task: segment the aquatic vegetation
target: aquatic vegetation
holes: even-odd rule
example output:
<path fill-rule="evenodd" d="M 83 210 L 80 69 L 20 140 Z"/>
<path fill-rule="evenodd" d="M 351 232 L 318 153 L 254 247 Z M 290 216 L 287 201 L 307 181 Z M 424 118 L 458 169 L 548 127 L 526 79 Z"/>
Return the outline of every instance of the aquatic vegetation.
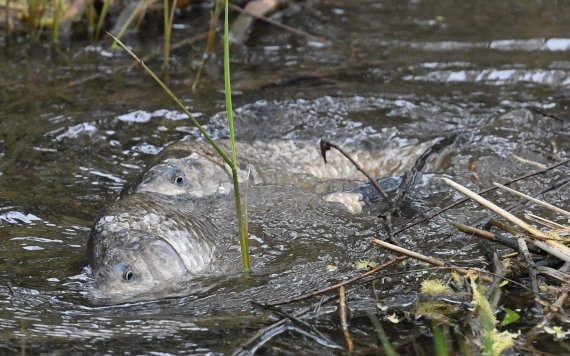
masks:
<path fill-rule="evenodd" d="M 225 0 L 224 28 L 224 73 L 225 95 L 226 109 L 230 136 L 231 152 L 232 156 L 230 166 L 232 170 L 235 202 L 236 204 L 236 214 L 238 219 L 238 223 L 243 269 L 247 274 L 250 270 L 248 236 L 246 216 L 242 212 L 242 207 L 239 186 L 238 167 L 237 154 L 235 142 L 235 134 L 233 116 L 233 111 L 231 91 L 231 86 L 229 54 L 229 24 L 228 15 L 229 11 L 228 6 L 229 0 Z"/>
<path fill-rule="evenodd" d="M 439 356 L 445 356 L 449 355 L 449 348 L 447 340 L 445 335 L 441 327 L 437 323 L 435 319 L 432 319 L 432 323 L 433 337 L 434 344 L 435 354 Z"/>
<path fill-rule="evenodd" d="M 438 295 L 444 295 L 452 293 L 451 289 L 444 281 L 437 279 L 431 279 L 421 282 L 421 293 L 425 295 L 429 295 L 433 296 Z"/>
<path fill-rule="evenodd" d="M 146 6 L 148 1 L 144 0 L 140 0 L 136 5 L 126 20 L 121 26 L 119 31 L 116 35 L 117 39 L 121 39 L 124 34 L 135 18 L 142 14 Z M 111 48 L 116 49 L 118 44 L 116 40 L 112 45 Z M 165 11 L 167 11 L 166 8 Z M 166 24 L 165 27 L 166 29 Z"/>
<path fill-rule="evenodd" d="M 207 60 L 212 57 L 215 52 L 216 34 L 216 30 L 219 19 L 221 12 L 221 1 L 217 0 L 214 9 L 210 11 L 210 18 L 208 34 L 207 40 L 206 47 L 196 73 L 194 81 L 192 85 L 192 90 L 195 91 L 197 90 L 200 83 L 202 72 Z"/>
<path fill-rule="evenodd" d="M 371 308 L 389 345 L 403 355 L 414 351 L 408 344 L 420 345 L 417 353 L 432 354 L 432 346 L 439 355 L 446 352 L 466 355 L 479 353 L 483 333 L 475 337 L 470 334 L 472 324 L 479 325 L 478 311 L 471 306 L 472 296 L 465 278 L 458 273 L 445 274 L 452 267 L 490 270 L 494 275 L 481 273 L 494 281 L 477 283 L 486 286 L 485 296 L 495 316 L 495 329 L 522 333 L 516 340 L 514 353 L 533 353 L 533 346 L 537 351 L 557 353 L 564 349 L 563 339 L 568 329 L 556 319 L 566 317 L 563 307 L 567 298 L 566 273 L 555 265 L 543 266 L 545 252 L 537 252 L 532 243 L 528 245 L 531 257 L 537 264 L 533 268 L 519 254 L 519 237 L 529 242 L 531 237 L 515 228 L 510 232 L 489 221 L 489 227 L 479 224 L 484 213 L 473 204 L 434 218 L 439 207 L 436 203 L 459 201 L 459 194 L 445 191 L 446 187 L 437 183 L 441 174 L 479 190 L 491 185 L 490 177 L 507 179 L 526 172 L 529 158 L 545 163 L 565 160 L 567 137 L 555 130 L 565 129 L 568 95 L 564 95 L 564 85 L 568 72 L 564 62 L 559 60 L 568 52 L 564 23 L 568 23 L 563 11 L 552 5 L 538 7 L 547 10 L 540 14 L 558 14 L 545 24 L 537 16 L 519 16 L 522 22 L 526 17 L 542 27 L 541 32 L 534 32 L 532 24 L 518 25 L 526 30 L 479 32 L 477 12 L 487 14 L 491 20 L 505 15 L 500 10 L 508 2 L 500 2 L 470 9 L 474 22 L 469 22 L 470 28 L 460 27 L 458 21 L 465 16 L 451 16 L 451 12 L 445 14 L 445 22 L 427 24 L 424 17 L 427 5 L 417 1 L 410 16 L 392 16 L 404 11 L 390 11 L 390 16 L 379 16 L 393 5 L 385 2 L 381 12 L 366 6 L 366 13 L 358 17 L 356 2 L 309 2 L 318 6 L 313 19 L 303 13 L 272 17 L 293 25 L 301 24 L 302 28 L 319 34 L 327 33 L 335 42 L 331 47 L 317 47 L 313 40 L 290 40 L 290 35 L 265 27 L 268 31 L 254 31 L 253 41 L 248 41 L 241 49 L 245 49 L 246 56 L 231 59 L 246 69 L 233 78 L 232 87 L 245 93 L 241 101 L 246 112 L 253 100 L 270 104 L 255 104 L 266 108 L 255 113 L 278 121 L 271 135 L 289 133 L 284 119 L 278 117 L 283 112 L 290 125 L 297 125 L 288 137 L 297 138 L 299 126 L 312 133 L 305 136 L 316 140 L 314 127 L 296 118 L 305 112 L 317 126 L 333 115 L 341 120 L 357 121 L 365 127 L 384 128 L 383 135 L 398 139 L 408 135 L 438 137 L 443 132 L 471 131 L 469 137 L 463 136 L 463 144 L 453 146 L 440 158 L 429 162 L 425 174 L 417 175 L 424 185 L 411 187 L 412 199 L 419 190 L 426 199 L 422 199 L 417 221 L 427 216 L 429 223 L 422 222 L 408 233 L 395 234 L 394 243 L 425 255 L 436 257 L 447 265 L 436 269 L 422 270 L 425 265 L 409 257 L 405 266 L 368 274 L 353 284 L 346 284 L 346 303 L 353 314 L 347 320 L 357 355 L 383 353 L 385 348 L 374 332 L 377 328 L 362 313 Z M 265 327 L 274 317 L 268 311 L 259 312 L 250 306 L 248 298 L 264 302 L 301 295 L 372 272 L 367 262 L 362 271 L 355 270 L 354 263 L 361 259 L 381 263 L 392 256 L 386 251 L 352 255 L 353 258 L 333 258 L 322 262 L 336 271 L 324 274 L 325 280 L 316 281 L 307 268 L 291 272 L 297 273 L 299 284 L 292 287 L 278 278 L 284 273 L 289 273 L 290 265 L 271 264 L 278 272 L 257 270 L 255 278 L 247 287 L 232 282 L 212 283 L 216 287 L 207 294 L 209 300 L 188 302 L 193 296 L 148 305 L 104 310 L 77 310 L 84 302 L 79 297 L 66 304 L 37 303 L 34 297 L 11 300 L 6 290 L 0 292 L 11 305 L 3 312 L 2 319 L 12 321 L 10 310 L 21 310 L 23 318 L 37 317 L 38 322 L 21 326 L 17 318 L 13 325 L 1 323 L 14 354 L 18 345 L 17 337 L 27 340 L 28 353 L 53 352 L 51 343 L 47 351 L 41 349 L 48 344 L 38 341 L 37 335 L 45 335 L 37 325 L 53 328 L 78 338 L 65 341 L 63 347 L 83 344 L 96 348 L 106 342 L 112 353 L 141 329 L 141 341 L 130 352 L 168 352 L 165 348 L 179 349 L 189 346 L 173 338 L 190 339 L 196 344 L 184 352 L 197 353 L 197 347 L 210 352 L 230 353 L 230 349 L 249 337 L 253 328 Z M 34 103 L 46 118 L 62 116 L 47 128 L 29 127 L 28 117 L 33 118 L 35 113 L 19 115 L 17 110 L 7 109 L 1 147 L 4 207 L 7 204 L 28 209 L 48 223 L 62 228 L 44 227 L 44 231 L 38 229 L 11 229 L 21 224 L 3 220 L 13 236 L 56 234 L 71 225 L 67 216 L 74 216 L 69 208 L 58 209 L 45 216 L 35 206 L 54 206 L 48 200 L 55 199 L 54 191 L 45 181 L 63 181 L 69 193 L 91 203 L 66 198 L 66 193 L 58 191 L 57 199 L 86 215 L 96 214 L 94 209 L 111 200 L 120 188 L 115 180 L 107 185 L 101 176 L 79 177 L 88 184 L 97 178 L 98 186 L 86 187 L 75 179 L 66 179 L 63 173 L 72 178 L 77 167 L 59 158 L 69 157 L 69 160 L 85 162 L 84 167 L 110 167 L 100 171 L 117 179 L 132 173 L 132 168 L 120 168 L 119 163 L 141 165 L 144 154 L 130 157 L 139 146 L 132 148 L 130 137 L 140 137 L 157 148 L 191 131 L 191 137 L 199 137 L 184 121 L 170 121 L 167 117 L 154 117 L 146 123 L 117 124 L 113 120 L 101 120 L 101 116 L 83 115 L 85 120 L 68 111 L 77 106 L 66 104 L 64 110 L 48 107 L 59 101 L 51 98 L 62 91 L 46 95 Z M 108 78 L 117 78 L 133 89 L 130 96 L 144 97 L 152 100 L 125 98 L 125 93 L 115 93 L 113 100 L 101 100 L 103 94 L 85 88 L 101 87 L 95 80 L 90 85 L 75 86 L 65 94 L 70 101 L 76 101 L 79 94 L 100 105 L 92 107 L 97 111 L 102 106 L 106 117 L 116 117 L 128 110 L 154 110 L 162 105 L 146 84 L 135 88 L 140 80 L 124 65 L 124 56 L 98 58 L 94 52 L 86 56 L 97 68 L 109 68 L 109 70 L 94 72 L 83 65 L 84 54 L 68 62 L 74 65 L 65 80 L 76 80 L 79 68 L 83 77 L 95 74 L 103 83 Z M 42 252 L 23 250 L 23 248 L 45 247 L 43 242 L 25 245 L 20 242 L 5 239 L 7 251 L 1 256 L 8 262 L 4 264 L 4 277 L 13 281 L 15 294 L 30 286 L 41 291 L 70 291 L 50 278 L 56 277 L 63 282 L 71 274 L 68 259 L 57 265 L 63 272 L 54 271 L 52 261 L 58 262 L 58 255 L 81 255 L 65 243 L 59 243 L 62 247 Z M 313 299 L 310 313 L 299 318 L 343 343 L 334 302 L 327 302 L 327 296 Z M 557 188 L 552 193 L 540 193 L 551 185 L 567 180 L 567 167 L 545 176 L 518 184 L 518 189 L 566 205 L 568 189 Z M 102 159 L 93 159 L 89 152 L 82 152 L 78 161 L 76 151 L 80 151 L 66 128 L 86 120 L 93 120 L 93 136 L 100 139 L 91 143 L 87 133 L 78 143 L 97 153 L 107 153 L 120 158 L 113 159 L 116 169 Z M 418 305 L 415 297 L 422 294 L 423 278 L 444 280 L 450 289 L 463 295 L 436 294 L 431 297 L 424 294 L 419 297 L 423 307 L 430 304 L 434 313 L 446 314 L 451 327 L 427 312 L 412 309 Z M 189 64 L 200 60 L 187 55 L 189 52 L 201 54 L 203 42 L 189 51 L 176 50 L 176 91 L 187 89 L 195 73 Z M 262 353 L 273 353 L 282 344 L 285 350 L 307 349 L 316 354 L 325 347 L 304 336 L 296 336 L 293 330 L 266 346 Z M 192 111 L 219 112 L 223 99 L 211 90 L 213 85 L 204 85 L 203 94 L 183 101 Z M 26 76 L 6 73 L 5 96 L 16 96 Z M 486 229 L 490 239 L 482 240 L 473 232 L 466 234 L 454 230 L 453 220 Z M 63 162 L 48 168 L 33 152 L 15 155 L 21 145 L 54 152 L 42 151 L 42 160 L 52 157 Z M 40 179 L 29 182 L 18 177 L 28 175 L 27 169 L 7 170 L 21 155 Z M 162 56 L 162 27 L 154 38 L 145 38 L 145 48 L 152 45 L 155 57 Z M 255 235 L 250 242 L 255 247 L 255 254 L 262 243 L 257 240 L 269 241 L 266 234 L 260 234 L 259 220 L 251 224 Z M 86 9 L 89 32 L 95 32 L 103 17 L 98 18 L 91 6 Z M 389 17 L 411 19 L 404 31 L 392 31 Z M 406 221 L 401 216 L 393 216 L 393 232 L 416 222 L 415 220 Z M 443 70 L 458 76 L 468 71 L 468 78 L 458 83 L 439 76 Z M 37 81 L 37 86 L 51 85 L 54 77 L 42 71 L 40 65 L 33 69 L 46 80 Z M 538 296 L 531 292 L 529 270 L 535 269 L 538 275 Z M 51 307 L 48 311 L 34 308 L 22 308 L 22 299 Z M 510 294 L 495 303 L 491 283 Z M 518 110 L 511 120 L 503 120 L 501 111 L 526 106 L 527 110 Z M 297 316 L 297 308 L 304 307 L 308 301 L 301 301 L 281 309 Z M 342 110 L 344 104 L 353 99 L 353 105 L 366 108 L 367 112 Z M 503 207 L 511 204 L 505 192 L 492 195 Z M 500 76 L 513 68 L 531 80 Z M 200 315 L 191 318 L 197 325 L 186 325 L 179 311 Z M 534 109 L 561 117 L 561 121 L 531 114 Z M 194 339 L 196 327 L 213 336 L 205 340 Z M 562 233 L 543 230 L 550 240 L 566 239 Z M 508 163 L 511 151 L 528 160 L 526 162 Z M 498 252 L 499 263 L 493 264 L 490 257 L 484 259 L 483 252 Z M 315 108 L 313 98 L 329 102 L 329 109 Z M 63 242 L 76 241 L 80 245 L 85 232 L 75 232 L 75 239 L 62 239 Z M 224 299 L 225 295 L 238 295 L 242 299 L 231 304 Z M 552 53 L 546 48 L 556 40 L 562 44 Z M 127 309 L 129 324 L 115 311 Z M 142 58 L 152 68 L 160 66 L 159 61 Z M 377 44 L 374 39 L 367 44 L 367 35 L 381 34 Z M 232 265 L 233 270 L 239 270 L 237 248 L 232 256 L 237 264 Z M 156 342 L 156 334 L 166 334 L 166 343 Z M 137 321 L 135 314 L 144 314 L 151 322 Z M 184 38 L 195 37 L 195 27 L 186 31 Z M 269 243 L 270 252 L 286 253 L 275 248 L 277 243 Z M 216 327 L 209 327 L 212 309 L 216 319 Z M 45 25 L 40 41 L 47 38 L 49 26 Z M 464 8 L 464 4 L 447 2 L 454 9 Z M 481 79 L 469 79 L 470 73 L 482 73 Z M 338 134 L 339 126 L 329 125 L 331 134 Z M 376 238 L 392 238 L 381 229 Z M 27 197 L 28 187 L 34 187 L 35 197 Z M 233 342 L 219 347 L 218 338 Z M 398 324 L 388 321 L 387 316 L 396 315 Z M 489 38 L 489 46 L 473 39 Z M 16 129 L 9 122 L 17 120 L 23 124 Z M 43 135 L 52 129 L 62 130 L 54 135 Z M 522 216 L 527 207 L 517 209 L 515 215 Z M 366 27 L 366 32 L 357 28 L 353 33 L 352 21 L 356 26 Z M 291 328 L 298 327 L 288 319 L 283 322 Z M 536 323 L 535 336 L 526 333 Z M 73 225 L 84 226 L 88 223 L 73 220 Z M 63 314 L 67 323 L 56 325 Z M 46 294 L 60 301 L 59 293 Z M 537 205 L 528 205 L 528 209 L 537 212 Z M 454 36 L 464 29 L 468 36 Z M 161 125 L 169 131 L 154 132 Z M 331 255 L 326 247 L 321 250 L 323 255 Z M 178 334 L 170 339 L 169 328 Z M 27 137 L 21 137 L 18 133 L 26 129 Z M 303 10 L 308 2 L 297 2 Z M 279 112 L 275 110 L 274 100 L 279 102 Z M 377 300 L 383 308 L 373 309 Z M 360 235 L 362 246 L 369 242 Z M 424 36 L 434 29 L 436 36 Z M 21 97 L 35 96 L 35 90 Z M 553 212 L 544 215 L 554 221 Z M 225 112 L 215 115 L 226 120 Z M 107 142 L 114 142 L 118 146 L 108 147 Z M 337 34 L 350 34 L 350 40 Z M 250 79 L 255 85 L 243 86 Z M 337 22 L 338 31 L 329 21 Z M 173 37 L 183 30 L 173 30 Z M 247 133 L 247 140 L 257 136 Z M 233 216 L 231 202 L 228 216 Z M 381 55 L 386 48 L 390 56 Z M 490 158 L 487 168 L 482 162 Z M 201 32 L 200 42 L 207 37 Z M 295 250 L 293 254 L 302 254 L 302 250 Z M 33 261 L 36 263 L 25 265 L 22 262 Z M 329 296 L 336 296 L 336 287 Z M 207 295 L 198 292 L 198 299 Z M 493 21 L 503 27 L 505 22 Z M 558 79 L 548 79 L 553 73 Z M 270 292 L 260 292 L 262 286 Z M 354 103 L 354 95 L 361 98 Z M 45 63 L 53 69 L 54 63 Z M 41 19 L 48 19 L 48 12 Z M 519 285 L 503 278 L 510 278 Z M 253 208 L 250 213 L 256 219 Z"/>

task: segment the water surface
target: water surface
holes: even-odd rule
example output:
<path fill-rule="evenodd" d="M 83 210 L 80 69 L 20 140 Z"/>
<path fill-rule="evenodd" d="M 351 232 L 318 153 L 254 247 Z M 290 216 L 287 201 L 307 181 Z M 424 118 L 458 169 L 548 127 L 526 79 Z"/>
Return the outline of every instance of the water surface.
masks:
<path fill-rule="evenodd" d="M 0 64 L 0 348 L 3 352 L 56 353 L 230 353 L 270 319 L 268 314 L 251 305 L 250 301 L 271 301 L 298 295 L 354 274 L 353 263 L 364 256 L 382 261 L 386 256 L 368 242 L 382 230 L 374 217 L 350 217 L 332 207 L 323 208 L 284 188 L 264 193 L 283 203 L 284 211 L 266 211 L 262 219 L 252 220 L 252 241 L 255 272 L 251 281 L 237 273 L 198 279 L 196 292 L 184 297 L 115 306 L 95 306 L 85 296 L 85 246 L 90 227 L 106 206 L 117 198 L 124 183 L 142 169 L 146 161 L 168 143 L 184 138 L 199 139 L 198 134 L 148 77 L 132 64 L 124 53 L 111 54 L 106 44 L 71 43 L 58 49 L 15 42 L 3 48 Z M 302 3 L 279 19 L 287 24 L 330 40 L 324 44 L 263 24 L 257 25 L 246 43 L 232 49 L 232 66 L 238 136 L 242 139 L 288 139 L 317 140 L 323 137 L 341 144 L 403 146 L 457 134 L 455 143 L 429 160 L 410 195 L 422 208 L 439 207 L 461 197 L 440 184 L 439 177 L 447 176 L 476 190 L 536 169 L 534 162 L 548 165 L 568 157 L 569 138 L 570 68 L 569 8 L 565 2 L 509 1 L 476 3 L 442 0 L 434 1 L 326 1 Z M 193 94 L 190 88 L 204 45 L 203 41 L 174 51 L 167 81 L 188 107 L 216 137 L 225 136 L 221 72 L 208 74 L 199 92 Z M 398 236 L 404 246 L 435 257 L 460 260 L 478 257 L 484 252 L 479 240 L 454 233 L 452 221 L 473 221 L 486 215 L 470 204 Z M 419 274 L 385 279 L 375 285 L 377 297 L 400 304 L 414 300 Z M 266 345 L 269 353 L 339 353 L 297 334 L 287 333 Z M 359 352 L 379 352 L 373 328 L 357 316 L 352 325 Z M 194 13 L 173 31 L 176 42 L 206 29 L 206 11 Z M 566 166 L 516 186 L 525 192 L 536 192 L 569 175 Z M 333 341 L 343 344 L 332 305 L 320 310 L 319 325 Z M 356 310 L 374 309 L 375 302 L 365 287 L 348 297 Z M 125 40 L 142 55 L 160 43 L 130 35 Z M 545 194 L 545 199 L 568 210 L 568 189 Z M 404 335 L 410 330 L 385 323 L 390 333 Z M 146 62 L 163 75 L 159 56 Z M 513 198 L 498 193 L 493 199 L 506 206 Z M 262 193 L 258 204 L 272 204 Z M 393 222 L 404 225 L 405 217 Z M 326 266 L 339 267 L 330 273 Z"/>

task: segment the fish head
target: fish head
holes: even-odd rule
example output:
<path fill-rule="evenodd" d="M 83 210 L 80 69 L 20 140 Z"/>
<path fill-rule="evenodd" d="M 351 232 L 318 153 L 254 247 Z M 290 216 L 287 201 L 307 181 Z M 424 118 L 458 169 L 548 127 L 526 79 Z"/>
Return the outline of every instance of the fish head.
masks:
<path fill-rule="evenodd" d="M 168 195 L 179 195 L 184 194 L 195 197 L 201 197 L 221 193 L 229 192 L 232 185 L 231 175 L 225 164 L 201 155 L 197 153 L 193 153 L 187 157 L 167 159 L 159 164 L 153 166 L 144 173 L 140 179 L 140 183 L 134 188 L 134 192 L 151 192 Z"/>
<path fill-rule="evenodd" d="M 120 249 L 111 251 L 104 256 L 101 261 L 92 264 L 92 273 L 95 283 L 93 290 L 93 295 L 101 299 L 111 299 L 115 301 L 129 299 L 138 300 L 156 290 L 167 290 L 169 284 L 188 277 L 190 273 L 186 268 L 174 249 L 163 241 L 154 241 L 143 246 L 124 246 Z"/>
<path fill-rule="evenodd" d="M 91 232 L 88 242 L 88 258 L 94 282 L 91 294 L 97 299 L 110 299 L 114 302 L 127 299 L 140 300 L 156 291 L 163 292 L 165 296 L 179 281 L 191 279 L 205 269 L 213 259 L 216 248 L 215 238 L 217 229 L 211 221 L 193 211 L 188 199 L 148 193 L 137 193 L 115 202 L 97 222 Z"/>

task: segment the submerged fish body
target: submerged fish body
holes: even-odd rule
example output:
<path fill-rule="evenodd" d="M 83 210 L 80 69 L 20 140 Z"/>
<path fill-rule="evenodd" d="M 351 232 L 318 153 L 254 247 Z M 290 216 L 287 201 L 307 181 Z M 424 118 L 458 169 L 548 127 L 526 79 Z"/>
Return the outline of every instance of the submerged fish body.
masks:
<path fill-rule="evenodd" d="M 93 296 L 112 300 L 139 299 L 154 292 L 165 291 L 178 283 L 204 271 L 217 257 L 224 243 L 231 245 L 226 237 L 235 235 L 235 226 L 228 226 L 228 216 L 234 216 L 230 209 L 223 219 L 212 220 L 212 207 L 228 206 L 229 196 L 233 181 L 229 168 L 206 142 L 179 142 L 165 148 L 136 179 L 130 186 L 125 187 L 121 198 L 110 206 L 92 229 L 88 245 L 89 260 L 95 282 Z M 357 187 L 363 180 L 361 174 L 337 151 L 327 153 L 327 165 L 323 161 L 316 144 L 305 142 L 283 141 L 239 143 L 237 148 L 243 161 L 238 173 L 240 181 L 260 186 L 286 187 L 306 194 L 300 200 L 307 200 L 309 196 L 316 197 L 321 206 L 339 201 L 351 213 L 360 213 L 364 204 L 363 189 L 334 193 L 344 189 Z M 348 149 L 353 158 L 373 175 L 393 174 L 408 169 L 425 149 L 425 144 L 402 148 L 400 159 L 396 162 L 390 150 L 366 150 Z M 228 152 L 230 142 L 221 139 L 220 145 Z M 255 202 L 252 200 L 250 213 L 255 215 Z M 281 208 L 277 201 L 270 209 Z"/>
<path fill-rule="evenodd" d="M 214 258 L 217 246 L 221 239 L 221 230 L 205 216 L 201 215 L 197 210 L 196 203 L 184 196 L 175 197 L 152 193 L 135 193 L 117 201 L 108 208 L 92 229 L 88 242 L 88 257 L 95 283 L 95 296 L 113 299 L 113 295 L 124 297 L 136 297 L 150 290 L 164 287 L 164 282 L 175 283 L 177 279 L 183 279 L 196 274 L 203 270 Z"/>
<path fill-rule="evenodd" d="M 240 183 L 247 182 L 254 184 L 270 184 L 284 186 L 295 186 L 319 194 L 324 194 L 353 188 L 358 184 L 366 181 L 366 177 L 354 167 L 352 163 L 338 151 L 334 150 L 327 152 L 327 160 L 325 164 L 317 144 L 311 141 L 273 140 L 272 141 L 236 142 L 239 164 L 238 175 Z M 144 171 L 124 190 L 124 194 L 135 192 L 156 192 L 169 195 L 187 194 L 196 197 L 231 192 L 233 181 L 230 169 L 208 142 L 188 142 L 182 141 L 168 146 L 153 160 L 154 164 Z M 412 167 L 416 160 L 430 144 L 430 142 L 397 148 L 387 149 L 372 148 L 363 149 L 347 146 L 344 150 L 367 172 L 376 178 L 400 174 Z M 222 149 L 229 153 L 229 141 L 224 139 L 218 142 Z"/>

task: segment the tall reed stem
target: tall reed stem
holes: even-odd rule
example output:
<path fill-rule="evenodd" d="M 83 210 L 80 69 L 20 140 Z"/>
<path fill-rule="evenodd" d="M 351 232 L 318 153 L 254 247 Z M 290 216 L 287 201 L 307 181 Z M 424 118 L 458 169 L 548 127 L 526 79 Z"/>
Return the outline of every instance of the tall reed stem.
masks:
<path fill-rule="evenodd" d="M 99 40 L 100 36 L 100 32 L 104 24 L 108 9 L 110 0 L 103 0 L 103 5 L 97 21 L 95 36 L 95 40 Z"/>
<path fill-rule="evenodd" d="M 163 14 L 164 20 L 164 33 L 163 56 L 163 63 L 165 67 L 169 65 L 169 57 L 171 41 L 171 36 L 172 26 L 174 14 L 176 7 L 177 0 L 173 1 L 169 11 L 169 0 L 163 0 L 164 6 Z"/>
<path fill-rule="evenodd" d="M 135 18 L 136 16 L 140 14 L 143 9 L 145 5 L 145 0 L 140 0 L 133 11 L 125 22 L 120 29 L 118 34 L 116 38 L 120 39 L 126 31 L 129 26 Z M 118 41 L 114 41 L 111 47 L 112 49 L 116 49 L 117 47 Z"/>
<path fill-rule="evenodd" d="M 53 16 L 52 31 L 51 36 L 52 34 L 52 43 L 57 43 L 59 39 L 59 31 L 60 19 L 62 7 L 62 0 L 53 0 Z"/>

